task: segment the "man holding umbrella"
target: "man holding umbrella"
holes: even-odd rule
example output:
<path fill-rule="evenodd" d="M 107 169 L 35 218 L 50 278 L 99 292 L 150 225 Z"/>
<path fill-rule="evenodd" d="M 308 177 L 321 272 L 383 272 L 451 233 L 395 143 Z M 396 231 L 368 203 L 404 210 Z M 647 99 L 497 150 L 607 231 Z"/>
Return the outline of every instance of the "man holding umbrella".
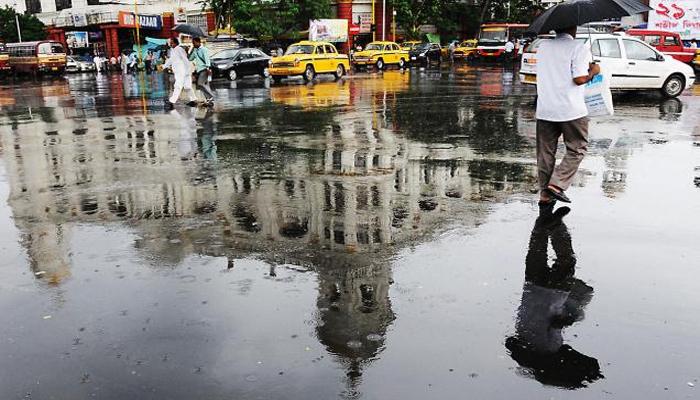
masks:
<path fill-rule="evenodd" d="M 538 178 L 541 190 L 540 203 L 548 203 L 555 199 L 565 202 L 571 202 L 563 191 L 568 188 L 587 150 L 588 136 L 588 111 L 584 99 L 584 85 L 600 72 L 599 66 L 593 63 L 590 47 L 581 42 L 575 40 L 577 26 L 556 29 L 557 36 L 553 39 L 544 41 L 538 50 L 537 60 L 538 78 L 537 90 L 538 94 L 536 115 L 537 121 L 537 152 Z M 562 134 L 567 151 L 560 164 L 555 167 L 558 141 Z"/>
<path fill-rule="evenodd" d="M 588 136 L 588 112 L 584 98 L 584 85 L 600 72 L 599 66 L 593 62 L 589 43 L 574 40 L 576 36 L 578 26 L 590 22 L 632 15 L 651 10 L 651 8 L 635 0 L 568 0 L 550 8 L 537 17 L 527 30 L 537 34 L 545 34 L 555 30 L 556 38 L 544 41 L 537 51 L 537 154 L 538 176 L 540 188 L 540 205 L 550 204 L 555 200 L 571 202 L 564 192 L 568 188 L 587 150 Z M 560 164 L 555 167 L 557 145 L 560 136 L 563 136 L 567 151 Z"/>

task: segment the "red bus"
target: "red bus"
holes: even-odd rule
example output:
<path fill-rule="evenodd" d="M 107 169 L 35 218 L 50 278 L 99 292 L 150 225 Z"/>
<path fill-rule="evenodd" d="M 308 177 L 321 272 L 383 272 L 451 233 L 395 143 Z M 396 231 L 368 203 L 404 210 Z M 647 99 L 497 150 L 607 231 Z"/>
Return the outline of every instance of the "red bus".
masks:
<path fill-rule="evenodd" d="M 528 25 L 526 24 L 504 23 L 486 23 L 481 25 L 477 46 L 477 57 L 482 60 L 490 60 L 505 61 L 506 42 L 511 41 L 515 47 L 513 54 L 514 57 L 519 51 L 519 44 L 518 40 L 522 38 Z"/>
<path fill-rule="evenodd" d="M 65 71 L 66 63 L 66 53 L 63 45 L 59 42 L 55 41 L 46 40 L 44 41 L 24 42 L 7 44 L 7 50 L 9 54 L 9 63 L 16 73 L 33 73 L 31 74 L 46 73 L 60 74 Z"/>

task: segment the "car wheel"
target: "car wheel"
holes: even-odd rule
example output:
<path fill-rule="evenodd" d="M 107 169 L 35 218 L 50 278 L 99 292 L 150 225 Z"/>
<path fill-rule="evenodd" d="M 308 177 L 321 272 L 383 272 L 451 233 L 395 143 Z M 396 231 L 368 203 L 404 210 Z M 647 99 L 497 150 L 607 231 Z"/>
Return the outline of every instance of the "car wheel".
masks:
<path fill-rule="evenodd" d="M 402 57 L 399 61 L 399 65 L 398 63 L 400 69 L 404 69 L 406 67 L 406 63 L 404 59 Z"/>
<path fill-rule="evenodd" d="M 377 60 L 376 66 L 377 70 L 383 70 L 385 66 L 384 62 L 385 61 L 381 58 Z"/>
<path fill-rule="evenodd" d="M 235 69 L 230 69 L 228 72 L 228 76 L 229 80 L 234 81 L 238 79 L 238 75 Z"/>
<path fill-rule="evenodd" d="M 334 76 L 336 80 L 340 79 L 345 73 L 345 69 L 343 65 L 342 64 L 338 64 L 338 65 L 335 72 L 334 71 Z"/>
<path fill-rule="evenodd" d="M 685 87 L 685 83 L 684 78 L 679 75 L 675 74 L 669 77 L 662 86 L 661 91 L 664 96 L 668 98 L 674 98 L 680 95 Z"/>
<path fill-rule="evenodd" d="M 274 83 L 278 84 L 281 83 L 281 82 L 284 77 L 285 76 L 276 76 L 278 75 L 272 77 L 272 78 L 274 82 Z"/>
<path fill-rule="evenodd" d="M 304 81 L 307 82 L 313 81 L 316 75 L 314 68 L 312 65 L 307 65 L 303 75 Z"/>

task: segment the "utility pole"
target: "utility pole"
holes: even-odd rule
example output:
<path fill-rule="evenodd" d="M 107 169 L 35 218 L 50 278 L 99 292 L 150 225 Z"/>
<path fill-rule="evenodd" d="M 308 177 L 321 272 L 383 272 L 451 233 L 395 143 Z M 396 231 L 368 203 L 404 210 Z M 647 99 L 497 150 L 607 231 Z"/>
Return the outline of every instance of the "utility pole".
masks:
<path fill-rule="evenodd" d="M 382 41 L 385 41 L 386 27 L 386 0 L 382 0 Z"/>
<path fill-rule="evenodd" d="M 13 9 L 15 16 L 16 27 L 18 36 L 18 40 L 21 44 L 22 40 L 21 31 L 20 27 L 19 18 L 19 14 L 16 9 L 17 7 L 17 3 L 15 2 L 13 6 Z"/>

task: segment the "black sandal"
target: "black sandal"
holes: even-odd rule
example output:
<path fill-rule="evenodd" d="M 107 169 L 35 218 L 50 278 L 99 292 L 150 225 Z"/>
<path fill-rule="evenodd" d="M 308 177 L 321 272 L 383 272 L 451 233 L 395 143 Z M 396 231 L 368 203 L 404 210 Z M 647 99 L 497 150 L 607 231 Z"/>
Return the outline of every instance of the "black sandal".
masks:
<path fill-rule="evenodd" d="M 571 201 L 566 195 L 562 189 L 560 192 L 555 192 L 557 191 L 550 189 L 552 188 L 547 188 L 546 190 L 549 195 L 555 199 L 561 201 L 565 203 L 571 203 Z"/>

